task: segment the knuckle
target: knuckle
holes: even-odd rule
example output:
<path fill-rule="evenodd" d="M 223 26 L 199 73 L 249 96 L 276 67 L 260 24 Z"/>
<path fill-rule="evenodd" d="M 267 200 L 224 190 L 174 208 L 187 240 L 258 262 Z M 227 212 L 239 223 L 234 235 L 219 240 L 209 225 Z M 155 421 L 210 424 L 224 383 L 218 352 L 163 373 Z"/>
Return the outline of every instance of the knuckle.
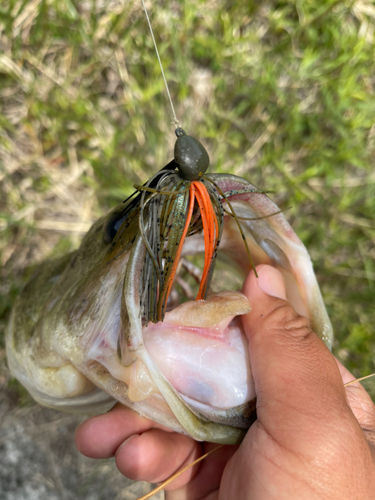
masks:
<path fill-rule="evenodd" d="M 298 314 L 289 304 L 283 304 L 272 312 L 268 319 L 268 330 L 278 345 L 287 347 L 290 353 L 296 355 L 305 357 L 306 355 L 309 358 L 313 353 L 317 355 L 318 353 L 323 354 L 321 352 L 323 345 L 316 333 L 312 330 L 307 318 Z"/>
<path fill-rule="evenodd" d="M 269 314 L 269 325 L 279 333 L 289 336 L 288 338 L 292 337 L 299 340 L 303 340 L 309 338 L 313 334 L 307 318 L 298 314 L 289 304 L 283 304 Z"/>

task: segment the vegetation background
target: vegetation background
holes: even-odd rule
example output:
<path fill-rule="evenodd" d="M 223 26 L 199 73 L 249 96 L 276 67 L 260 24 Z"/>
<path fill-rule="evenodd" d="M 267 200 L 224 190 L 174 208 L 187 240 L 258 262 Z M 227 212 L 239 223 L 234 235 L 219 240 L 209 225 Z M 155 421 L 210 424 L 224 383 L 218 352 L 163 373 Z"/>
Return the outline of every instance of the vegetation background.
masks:
<path fill-rule="evenodd" d="M 375 371 L 375 163 L 375 3 L 370 0 L 265 0 L 261 2 L 245 0 L 161 0 L 147 2 L 177 114 L 187 132 L 201 140 L 211 155 L 211 171 L 236 173 L 262 188 L 274 191 L 273 199 L 286 211 L 287 218 L 309 250 L 335 332 L 335 354 L 358 377 Z M 75 248 L 94 220 L 130 194 L 133 183 L 142 183 L 172 158 L 174 137 L 169 106 L 140 0 L 4 0 L 0 6 L 0 335 L 0 409 L 8 426 L 21 421 L 18 439 L 35 438 L 40 429 L 64 428 L 70 437 L 76 421 L 36 408 L 6 368 L 3 333 L 14 299 L 31 274 L 33 264 Z M 71 452 L 57 456 L 53 442 L 49 450 L 58 465 L 42 483 L 33 474 L 29 485 L 16 478 L 7 486 L 8 498 L 32 498 L 24 492 L 43 483 L 48 498 L 75 498 L 75 491 L 61 471 L 63 463 L 69 468 L 79 459 Z M 97 479 L 91 461 L 77 467 L 88 485 Z M 0 485 L 13 473 L 8 457 Z M 87 498 L 101 498 L 98 489 L 87 487 Z M 131 492 L 119 489 L 116 498 L 137 498 Z M 109 467 L 109 478 L 114 478 L 113 462 L 103 462 L 101 467 Z M 2 438 L 0 447 L 10 440 Z M 44 498 L 40 490 L 36 498 Z"/>

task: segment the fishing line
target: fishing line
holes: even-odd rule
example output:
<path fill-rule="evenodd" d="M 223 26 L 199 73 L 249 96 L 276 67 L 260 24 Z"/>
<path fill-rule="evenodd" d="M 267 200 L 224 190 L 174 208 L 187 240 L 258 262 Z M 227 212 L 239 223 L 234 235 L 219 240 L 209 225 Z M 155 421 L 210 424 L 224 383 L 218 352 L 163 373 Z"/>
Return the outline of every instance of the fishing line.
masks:
<path fill-rule="evenodd" d="M 186 134 L 179 124 L 174 108 L 145 2 L 141 0 L 147 21 L 172 111 L 176 138 L 173 160 L 142 186 L 134 185 L 138 193 L 133 199 L 134 194 L 128 198 L 122 217 L 130 222 L 137 217 L 141 237 L 146 248 L 146 254 L 139 284 L 139 292 L 141 300 L 140 315 L 145 323 L 163 321 L 185 240 L 189 236 L 202 231 L 204 239 L 204 264 L 198 292 L 196 300 L 204 300 L 208 292 L 213 274 L 224 223 L 224 213 L 229 213 L 235 220 L 243 240 L 252 267 L 257 274 L 240 220 L 247 220 L 237 217 L 228 197 L 246 192 L 261 192 L 257 189 L 235 190 L 226 193 L 211 179 L 204 175 L 210 164 L 208 152 L 198 140 Z M 120 240 L 121 228 L 112 243 L 112 248 Z M 225 210 L 222 204 L 223 200 L 227 203 L 229 210 Z"/>
<path fill-rule="evenodd" d="M 167 81 L 164 72 L 162 64 L 156 42 L 154 36 L 150 20 L 148 14 L 146 6 L 144 0 L 141 0 L 142 2 L 146 17 L 155 49 L 159 63 L 162 75 L 171 107 L 173 116 L 173 122 L 176 128 L 179 128 L 180 124 L 179 120 L 177 119 L 175 111 L 170 93 Z"/>

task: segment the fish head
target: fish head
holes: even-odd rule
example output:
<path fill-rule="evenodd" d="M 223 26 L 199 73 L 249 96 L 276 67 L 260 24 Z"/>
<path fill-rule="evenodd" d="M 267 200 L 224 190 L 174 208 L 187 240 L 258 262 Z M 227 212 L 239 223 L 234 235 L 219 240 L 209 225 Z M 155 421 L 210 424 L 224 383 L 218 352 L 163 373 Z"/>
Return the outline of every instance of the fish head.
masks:
<path fill-rule="evenodd" d="M 226 213 L 218 257 L 218 266 L 213 279 L 224 269 L 223 274 L 229 278 L 205 300 L 178 302 L 172 291 L 168 310 L 162 322 L 146 324 L 141 313 L 142 292 L 141 275 L 148 249 L 140 230 L 138 212 L 129 218 L 124 217 L 124 205 L 120 205 L 93 225 L 77 251 L 58 262 L 44 267 L 29 284 L 16 302 L 7 334 L 7 348 L 9 364 L 13 372 L 29 390 L 36 400 L 45 405 L 79 411 L 109 408 L 115 400 L 176 431 L 191 435 L 194 439 L 222 443 L 239 443 L 256 416 L 256 398 L 247 345 L 240 318 L 251 310 L 249 299 L 238 290 L 226 288 L 239 288 L 252 268 L 245 250 L 242 237 L 230 212 L 229 201 L 241 224 L 255 265 L 264 264 L 273 266 L 282 273 L 286 286 L 287 298 L 299 313 L 307 317 L 312 327 L 330 349 L 332 342 L 332 330 L 307 250 L 272 200 L 243 179 L 232 175 L 210 174 L 208 178 L 227 196 L 221 200 Z M 203 235 L 198 233 L 186 239 L 183 249 L 180 271 L 196 270 L 194 259 L 205 252 Z M 178 273 L 175 279 L 176 288 L 185 286 Z"/>

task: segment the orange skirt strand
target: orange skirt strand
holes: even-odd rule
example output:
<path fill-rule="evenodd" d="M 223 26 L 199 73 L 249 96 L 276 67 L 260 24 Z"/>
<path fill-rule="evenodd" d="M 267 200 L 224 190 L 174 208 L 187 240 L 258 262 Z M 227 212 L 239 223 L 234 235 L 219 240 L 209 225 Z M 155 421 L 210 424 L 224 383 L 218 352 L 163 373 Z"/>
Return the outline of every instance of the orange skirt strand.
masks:
<path fill-rule="evenodd" d="M 196 181 L 191 182 L 195 187 L 197 191 L 196 195 L 200 210 L 202 220 L 205 246 L 205 258 L 201 282 L 196 300 L 203 300 L 206 292 L 208 275 L 212 262 L 213 262 L 218 235 L 218 224 L 215 212 L 212 206 L 212 203 L 208 192 L 203 183 Z"/>
<path fill-rule="evenodd" d="M 191 221 L 196 199 L 198 204 L 202 221 L 205 247 L 205 257 L 203 271 L 199 289 L 196 300 L 200 300 L 204 299 L 207 287 L 210 267 L 213 262 L 215 255 L 215 250 L 218 242 L 219 228 L 217 218 L 207 189 L 202 182 L 196 181 L 192 181 L 190 187 L 190 195 L 188 212 L 183 232 L 167 282 L 166 286 L 158 301 L 158 308 L 157 315 L 158 321 L 162 321 L 164 314 L 164 308 L 168 301 L 174 278 L 176 273 L 182 250 Z"/>
<path fill-rule="evenodd" d="M 189 203 L 188 212 L 185 225 L 183 232 L 176 254 L 171 271 L 168 278 L 167 285 L 164 290 L 158 301 L 158 306 L 157 317 L 158 321 L 162 321 L 164 316 L 163 305 L 166 306 L 172 286 L 181 254 L 183 246 L 188 230 L 191 220 L 193 212 L 195 200 L 196 191 L 194 186 L 191 182 L 190 189 L 190 196 Z"/>

